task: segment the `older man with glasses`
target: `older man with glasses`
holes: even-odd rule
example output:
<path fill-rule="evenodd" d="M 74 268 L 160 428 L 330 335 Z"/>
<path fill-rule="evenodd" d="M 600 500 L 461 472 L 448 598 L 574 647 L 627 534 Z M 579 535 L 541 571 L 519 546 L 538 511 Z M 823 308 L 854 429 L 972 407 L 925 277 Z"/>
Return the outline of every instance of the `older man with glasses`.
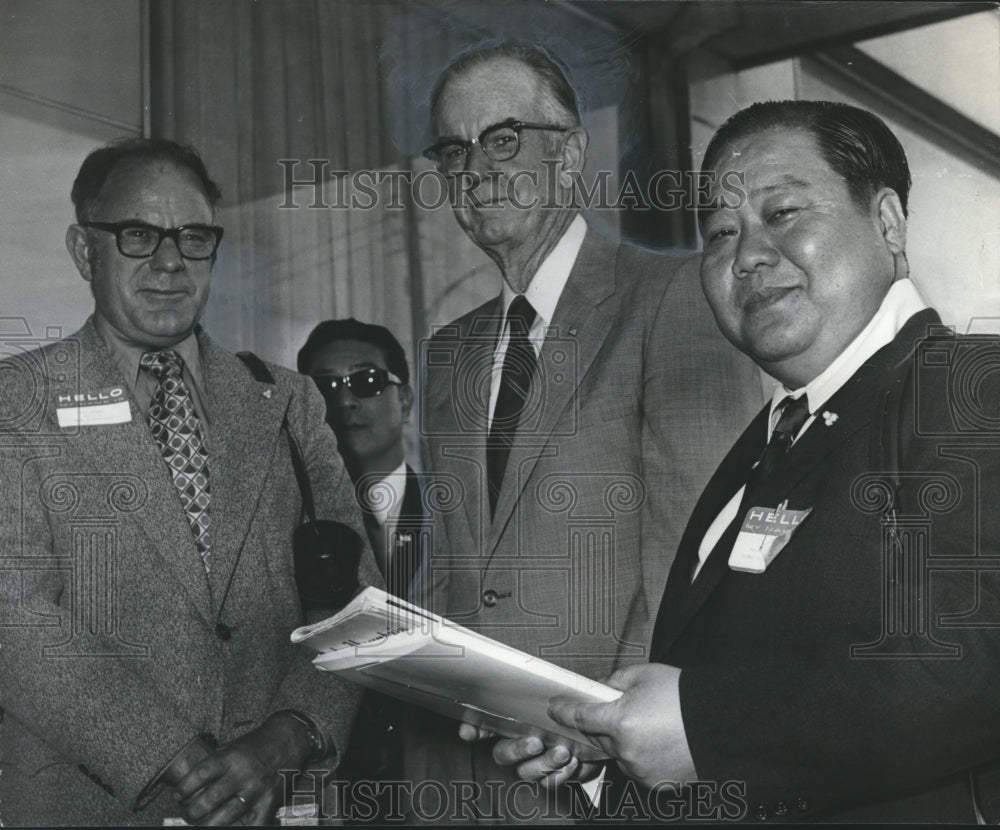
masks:
<path fill-rule="evenodd" d="M 724 449 L 761 400 L 760 384 L 753 367 L 719 336 L 698 285 L 696 263 L 670 259 L 605 239 L 574 209 L 573 187 L 584 166 L 588 136 L 580 121 L 575 92 L 557 62 L 533 46 L 508 43 L 462 54 L 444 71 L 431 95 L 433 143 L 425 153 L 451 182 L 454 214 L 462 230 L 497 263 L 501 278 L 498 296 L 439 331 L 426 345 L 420 423 L 425 441 L 428 484 L 455 492 L 457 502 L 434 518 L 434 545 L 423 596 L 435 611 L 533 655 L 599 679 L 618 666 L 647 658 L 649 608 L 655 608 L 685 519 Z M 428 740 L 407 768 L 413 779 L 458 782 L 446 819 L 532 821 L 568 814 L 560 804 L 550 811 L 539 791 L 514 783 L 510 773 L 494 764 L 486 741 L 465 746 L 452 727 Z"/>
<path fill-rule="evenodd" d="M 289 633 L 304 621 L 293 572 L 292 537 L 303 509 L 289 445 L 298 442 L 319 516 L 363 531 L 351 484 L 324 419 L 323 401 L 307 377 L 259 362 L 251 367 L 213 342 L 199 325 L 223 228 L 214 224 L 219 191 L 195 151 L 164 140 L 133 139 L 96 150 L 87 157 L 72 189 L 78 219 L 66 236 L 69 253 L 95 296 L 94 314 L 73 336 L 0 363 L 0 444 L 7 460 L 0 483 L 0 707 L 0 818 L 11 825 L 91 825 L 160 824 L 172 817 L 205 824 L 271 824 L 292 775 L 312 765 L 332 770 L 342 752 L 358 700 L 355 688 L 319 674 L 289 642 Z M 361 579 L 380 581 L 369 553 L 364 560 Z"/>

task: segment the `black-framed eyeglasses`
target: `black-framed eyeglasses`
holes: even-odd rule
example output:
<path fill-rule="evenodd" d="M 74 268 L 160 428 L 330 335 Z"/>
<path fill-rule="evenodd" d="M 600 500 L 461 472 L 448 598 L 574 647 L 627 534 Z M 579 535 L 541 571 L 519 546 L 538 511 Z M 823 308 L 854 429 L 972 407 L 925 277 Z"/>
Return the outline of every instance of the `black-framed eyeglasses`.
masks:
<path fill-rule="evenodd" d="M 454 175 L 465 170 L 473 145 L 478 144 L 488 159 L 497 162 L 507 161 L 515 157 L 520 149 L 520 131 L 527 129 L 566 132 L 573 128 L 561 127 L 555 125 L 523 122 L 516 119 L 509 119 L 485 128 L 477 138 L 467 141 L 454 138 L 445 139 L 424 150 L 424 156 L 437 164 L 440 171 L 446 175 Z"/>
<path fill-rule="evenodd" d="M 374 368 L 357 370 L 345 376 L 337 376 L 325 373 L 316 373 L 311 376 L 321 391 L 331 390 L 334 394 L 342 385 L 349 389 L 356 398 L 370 398 L 381 394 L 388 385 L 402 385 L 401 379 L 396 375 L 384 369 Z"/>
<path fill-rule="evenodd" d="M 145 258 L 155 254 L 164 238 L 172 239 L 183 257 L 187 259 L 198 260 L 209 259 L 214 255 L 223 236 L 224 228 L 217 226 L 211 226 L 199 224 L 189 224 L 174 228 L 164 228 L 141 222 L 128 221 L 124 222 L 80 222 L 81 227 L 98 229 L 114 234 L 119 252 L 125 256 L 133 258 Z"/>

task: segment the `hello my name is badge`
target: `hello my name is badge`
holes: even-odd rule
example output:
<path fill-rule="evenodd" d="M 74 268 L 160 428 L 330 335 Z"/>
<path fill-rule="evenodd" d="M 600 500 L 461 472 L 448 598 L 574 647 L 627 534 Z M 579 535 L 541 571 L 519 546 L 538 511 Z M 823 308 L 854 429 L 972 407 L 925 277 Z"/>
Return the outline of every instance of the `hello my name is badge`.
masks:
<path fill-rule="evenodd" d="M 59 426 L 64 429 L 69 428 L 127 423 L 132 419 L 130 405 L 123 388 L 116 387 L 106 390 L 90 393 L 58 395 L 56 412 Z"/>
<path fill-rule="evenodd" d="M 763 507 L 751 507 L 747 512 L 731 553 L 728 564 L 731 569 L 738 571 L 757 574 L 763 573 L 812 511 L 812 507 L 802 510 L 789 510 L 785 499 L 777 508 Z"/>

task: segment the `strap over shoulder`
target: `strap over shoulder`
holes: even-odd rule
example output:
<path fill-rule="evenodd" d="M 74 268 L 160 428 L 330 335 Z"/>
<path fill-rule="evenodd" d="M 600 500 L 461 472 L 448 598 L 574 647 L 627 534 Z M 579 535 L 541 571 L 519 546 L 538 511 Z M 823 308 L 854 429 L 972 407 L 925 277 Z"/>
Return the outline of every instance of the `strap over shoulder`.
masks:
<path fill-rule="evenodd" d="M 252 373 L 256 381 L 264 383 L 274 384 L 276 382 L 274 376 L 263 361 L 254 353 L 250 351 L 241 351 L 236 353 L 238 358 L 239 357 Z"/>
<path fill-rule="evenodd" d="M 285 433 L 288 442 L 293 468 L 303 500 L 303 507 L 310 522 L 315 522 L 315 503 L 313 493 L 300 447 L 290 428 L 286 414 L 282 423 L 282 429 Z M 236 354 L 251 372 L 257 382 L 272 384 L 276 382 L 273 374 L 263 361 L 255 353 L 248 351 L 241 351 Z"/>

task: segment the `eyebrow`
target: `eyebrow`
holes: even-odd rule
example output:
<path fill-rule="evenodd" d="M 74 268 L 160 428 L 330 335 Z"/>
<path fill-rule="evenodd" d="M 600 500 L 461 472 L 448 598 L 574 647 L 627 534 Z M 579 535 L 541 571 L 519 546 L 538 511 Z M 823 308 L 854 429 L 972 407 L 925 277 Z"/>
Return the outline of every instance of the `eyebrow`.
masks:
<path fill-rule="evenodd" d="M 754 194 L 769 193 L 788 188 L 800 190 L 809 188 L 813 185 L 809 182 L 789 174 L 785 174 L 776 182 L 753 190 Z"/>
<path fill-rule="evenodd" d="M 753 195 L 767 195 L 774 192 L 787 189 L 802 190 L 812 187 L 812 183 L 789 174 L 785 174 L 776 182 L 752 190 Z M 703 227 L 708 220 L 723 209 L 720 204 L 721 199 L 713 199 L 713 204 L 698 209 L 696 221 L 699 227 Z"/>
<path fill-rule="evenodd" d="M 699 207 L 696 212 L 696 220 L 699 228 L 703 228 L 706 223 L 711 217 L 723 209 L 718 204 L 719 200 L 715 200 L 715 205 L 713 206 Z"/>

